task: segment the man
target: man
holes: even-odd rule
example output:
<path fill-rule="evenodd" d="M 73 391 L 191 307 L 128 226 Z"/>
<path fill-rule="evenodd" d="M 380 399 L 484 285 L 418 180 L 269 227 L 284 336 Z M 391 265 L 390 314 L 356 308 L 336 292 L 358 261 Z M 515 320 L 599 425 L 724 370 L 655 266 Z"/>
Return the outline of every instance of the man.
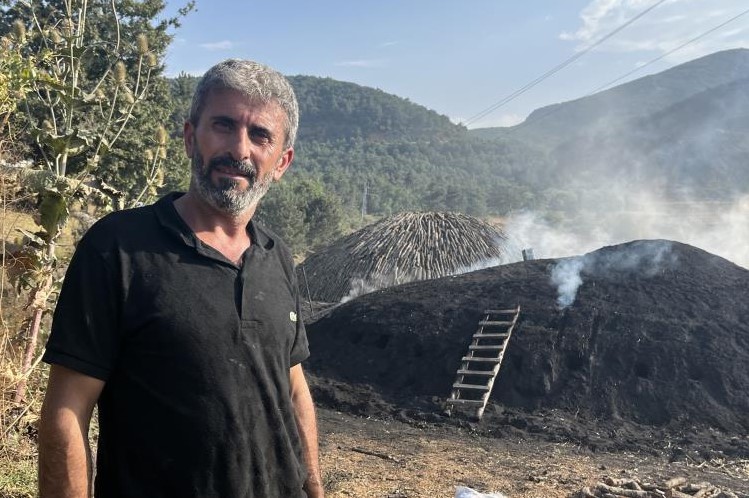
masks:
<path fill-rule="evenodd" d="M 250 61 L 229 60 L 210 68 L 195 90 L 189 121 L 184 125 L 185 150 L 192 160 L 191 184 L 187 194 L 170 194 L 152 206 L 111 214 L 93 226 L 80 242 L 66 275 L 44 360 L 52 364 L 39 429 L 40 497 L 88 497 L 91 487 L 91 465 L 87 450 L 87 434 L 93 406 L 98 402 L 100 427 L 95 488 L 96 497 L 168 497 L 317 498 L 323 496 L 317 453 L 317 435 L 313 404 L 300 362 L 308 356 L 307 340 L 300 316 L 296 282 L 289 252 L 274 235 L 252 220 L 258 203 L 272 182 L 280 179 L 292 162 L 299 111 L 292 88 L 283 76 L 269 68 Z"/>

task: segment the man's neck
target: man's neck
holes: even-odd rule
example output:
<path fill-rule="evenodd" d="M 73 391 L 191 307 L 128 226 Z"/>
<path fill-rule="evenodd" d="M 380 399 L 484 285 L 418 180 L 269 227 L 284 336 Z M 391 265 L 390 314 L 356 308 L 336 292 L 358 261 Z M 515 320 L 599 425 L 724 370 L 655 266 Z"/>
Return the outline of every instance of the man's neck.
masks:
<path fill-rule="evenodd" d="M 178 213 L 200 240 L 222 253 L 226 257 L 236 263 L 240 261 L 242 255 L 251 242 L 247 230 L 247 226 L 255 212 L 255 206 L 235 216 L 230 215 L 210 205 L 192 191 L 188 192 L 173 202 Z"/>

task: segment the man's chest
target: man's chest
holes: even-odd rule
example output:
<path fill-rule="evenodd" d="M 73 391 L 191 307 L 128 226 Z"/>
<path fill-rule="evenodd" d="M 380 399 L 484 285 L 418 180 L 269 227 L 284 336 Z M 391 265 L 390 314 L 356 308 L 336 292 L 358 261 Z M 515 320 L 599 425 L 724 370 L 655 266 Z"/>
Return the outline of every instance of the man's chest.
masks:
<path fill-rule="evenodd" d="M 121 319 L 122 354 L 151 369 L 159 365 L 181 365 L 197 380 L 215 377 L 228 368 L 270 366 L 279 371 L 285 370 L 296 335 L 296 297 L 293 286 L 270 261 L 248 258 L 242 269 L 203 258 L 170 256 L 159 258 L 134 258 L 126 275 L 127 281 Z"/>

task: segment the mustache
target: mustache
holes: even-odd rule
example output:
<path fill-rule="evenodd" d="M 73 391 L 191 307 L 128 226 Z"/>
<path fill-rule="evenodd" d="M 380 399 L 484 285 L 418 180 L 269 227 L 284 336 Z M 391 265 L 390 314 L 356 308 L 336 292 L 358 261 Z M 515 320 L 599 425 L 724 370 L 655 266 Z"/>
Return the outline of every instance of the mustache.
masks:
<path fill-rule="evenodd" d="M 235 160 L 227 155 L 211 158 L 207 165 L 209 171 L 219 167 L 230 168 L 236 170 L 241 174 L 254 178 L 256 175 L 256 169 L 253 163 L 250 160 L 240 161 Z"/>

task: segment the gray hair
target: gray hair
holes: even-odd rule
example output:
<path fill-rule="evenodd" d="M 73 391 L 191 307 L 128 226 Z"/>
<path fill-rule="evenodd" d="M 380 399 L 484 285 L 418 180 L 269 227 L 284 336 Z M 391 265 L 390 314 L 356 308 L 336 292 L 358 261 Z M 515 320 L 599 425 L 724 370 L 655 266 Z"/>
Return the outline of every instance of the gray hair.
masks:
<path fill-rule="evenodd" d="M 209 94 L 214 89 L 230 89 L 239 91 L 250 99 L 264 103 L 275 101 L 280 105 L 286 116 L 285 128 L 286 134 L 284 147 L 288 148 L 294 145 L 298 127 L 299 113 L 297 100 L 291 84 L 282 74 L 267 66 L 253 61 L 234 59 L 228 59 L 215 65 L 206 72 L 198 84 L 194 93 L 191 106 L 189 119 L 193 126 L 197 125 Z"/>

